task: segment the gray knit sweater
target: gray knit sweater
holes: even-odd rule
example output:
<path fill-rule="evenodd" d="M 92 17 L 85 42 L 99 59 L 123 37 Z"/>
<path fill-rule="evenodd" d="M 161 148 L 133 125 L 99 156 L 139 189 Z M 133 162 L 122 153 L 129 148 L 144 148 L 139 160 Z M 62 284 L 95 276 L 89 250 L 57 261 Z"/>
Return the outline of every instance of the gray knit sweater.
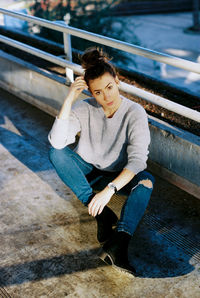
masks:
<path fill-rule="evenodd" d="M 114 171 L 120 171 L 124 168 L 131 170 L 135 174 L 145 169 L 148 155 L 148 148 L 150 141 L 150 136 L 148 124 L 148 119 L 145 110 L 139 104 L 135 103 L 124 97 L 122 97 L 122 101 L 119 108 L 115 113 L 112 118 L 106 118 L 102 107 L 98 104 L 94 98 L 90 98 L 76 103 L 73 106 L 70 116 L 68 120 L 56 119 L 52 128 L 49 134 L 49 140 L 52 146 L 57 149 L 61 149 L 70 144 L 74 143 L 76 135 L 80 132 L 80 138 L 77 146 L 74 151 L 80 155 L 85 161 L 92 164 L 99 169 L 113 172 Z"/>

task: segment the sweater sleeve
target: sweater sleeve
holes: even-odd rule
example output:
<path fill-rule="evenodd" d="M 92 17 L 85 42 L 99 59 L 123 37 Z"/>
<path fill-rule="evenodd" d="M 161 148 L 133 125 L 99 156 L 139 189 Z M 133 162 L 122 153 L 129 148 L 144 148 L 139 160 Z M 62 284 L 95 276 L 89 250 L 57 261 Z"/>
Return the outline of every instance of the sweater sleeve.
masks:
<path fill-rule="evenodd" d="M 66 146 L 75 142 L 75 140 L 77 133 L 81 131 L 81 126 L 79 120 L 76 116 L 74 112 L 72 111 L 70 115 L 69 119 L 65 120 L 57 118 L 57 116 L 55 120 L 52 128 L 48 136 L 49 141 L 52 146 L 57 149 L 62 149 Z"/>
<path fill-rule="evenodd" d="M 136 111 L 133 112 L 129 122 L 128 131 L 128 144 L 127 149 L 128 161 L 125 167 L 126 168 L 133 172 L 134 174 L 138 174 L 139 172 L 144 170 L 147 166 L 146 162 L 148 158 L 148 147 L 150 143 L 150 133 L 148 123 L 148 118 L 146 113 L 143 107 L 139 105 L 138 104 Z"/>

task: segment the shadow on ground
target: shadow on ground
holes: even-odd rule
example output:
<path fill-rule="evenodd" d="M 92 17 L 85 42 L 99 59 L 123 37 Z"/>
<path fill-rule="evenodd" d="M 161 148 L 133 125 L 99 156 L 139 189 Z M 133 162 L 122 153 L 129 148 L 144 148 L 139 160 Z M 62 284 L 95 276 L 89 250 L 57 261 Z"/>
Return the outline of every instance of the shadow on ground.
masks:
<path fill-rule="evenodd" d="M 135 236 L 133 237 L 132 242 L 129 248 L 129 258 L 131 262 L 137 269 L 137 276 L 141 278 L 162 278 L 180 276 L 190 273 L 195 268 L 189 264 L 190 257 L 184 254 L 182 251 L 171 245 L 166 241 L 156 236 L 155 232 L 151 232 L 141 224 Z M 32 261 L 20 264 L 2 267 L 0 269 L 0 286 L 2 287 L 50 278 L 73 273 L 91 270 L 106 265 L 100 260 L 98 260 L 97 255 L 99 248 L 83 251 L 71 254 L 57 256 L 50 258 Z"/>

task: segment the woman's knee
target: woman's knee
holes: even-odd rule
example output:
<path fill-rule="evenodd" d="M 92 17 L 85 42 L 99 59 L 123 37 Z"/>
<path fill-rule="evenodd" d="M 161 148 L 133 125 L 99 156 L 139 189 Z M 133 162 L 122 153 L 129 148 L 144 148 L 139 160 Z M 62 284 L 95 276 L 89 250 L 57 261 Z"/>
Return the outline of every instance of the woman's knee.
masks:
<path fill-rule="evenodd" d="M 148 188 L 153 188 L 153 187 L 155 180 L 154 176 L 148 172 L 145 171 L 141 173 L 140 178 L 138 184 L 142 184 L 144 186 Z"/>
<path fill-rule="evenodd" d="M 148 188 L 153 188 L 153 184 L 151 180 L 147 179 L 143 180 L 140 180 L 138 184 L 142 184 L 144 186 Z"/>
<path fill-rule="evenodd" d="M 63 159 L 65 155 L 65 159 L 67 155 L 70 150 L 68 147 L 66 147 L 62 149 L 57 149 L 53 147 L 51 147 L 49 151 L 49 157 L 50 161 L 54 164 L 55 163 L 63 160 Z"/>

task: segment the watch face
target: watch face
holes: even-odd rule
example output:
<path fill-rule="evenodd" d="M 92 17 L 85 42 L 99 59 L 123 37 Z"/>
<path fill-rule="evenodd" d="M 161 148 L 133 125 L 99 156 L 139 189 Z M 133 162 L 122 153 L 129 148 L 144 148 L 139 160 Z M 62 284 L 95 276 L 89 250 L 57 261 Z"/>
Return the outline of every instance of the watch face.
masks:
<path fill-rule="evenodd" d="M 109 188 L 114 190 L 114 193 L 118 192 L 117 191 L 117 189 L 115 185 L 111 182 L 111 183 L 108 184 L 108 186 Z"/>
<path fill-rule="evenodd" d="M 115 187 L 111 182 L 110 184 L 109 182 L 108 187 L 114 189 Z"/>

